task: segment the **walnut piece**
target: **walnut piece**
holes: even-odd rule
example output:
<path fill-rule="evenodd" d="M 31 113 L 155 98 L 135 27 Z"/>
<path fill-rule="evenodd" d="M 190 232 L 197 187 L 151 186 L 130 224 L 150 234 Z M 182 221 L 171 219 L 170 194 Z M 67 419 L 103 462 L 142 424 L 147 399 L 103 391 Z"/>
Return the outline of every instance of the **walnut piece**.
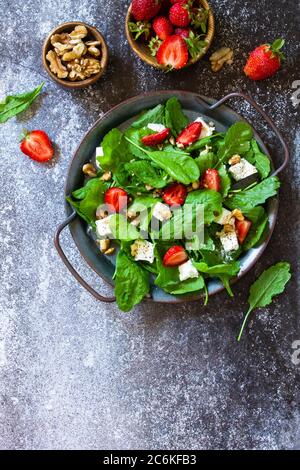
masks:
<path fill-rule="evenodd" d="M 234 155 L 229 159 L 229 163 L 230 165 L 234 165 L 240 163 L 241 159 L 241 156 L 237 154 L 235 155 Z"/>
<path fill-rule="evenodd" d="M 85 26 L 83 25 L 79 25 L 74 28 L 74 29 L 69 35 L 71 39 L 82 39 L 88 35 L 88 32 Z"/>
<path fill-rule="evenodd" d="M 211 62 L 212 71 L 216 72 L 220 70 L 223 66 L 226 63 L 230 65 L 233 63 L 233 52 L 230 48 L 226 47 L 222 47 L 217 51 L 213 53 L 209 59 Z"/>
<path fill-rule="evenodd" d="M 100 50 L 96 47 L 95 46 L 91 46 L 88 48 L 88 52 L 94 57 L 99 57 L 101 54 Z"/>
<path fill-rule="evenodd" d="M 55 45 L 55 43 L 68 44 L 69 44 L 70 40 L 70 38 L 69 34 L 65 33 L 60 33 L 62 34 L 55 34 L 51 36 L 51 43 L 54 47 Z"/>
<path fill-rule="evenodd" d="M 50 70 L 58 76 L 58 78 L 65 78 L 68 76 L 68 72 L 66 68 L 62 63 L 60 59 L 55 52 L 56 51 L 51 50 L 47 53 L 46 58 L 50 64 Z"/>

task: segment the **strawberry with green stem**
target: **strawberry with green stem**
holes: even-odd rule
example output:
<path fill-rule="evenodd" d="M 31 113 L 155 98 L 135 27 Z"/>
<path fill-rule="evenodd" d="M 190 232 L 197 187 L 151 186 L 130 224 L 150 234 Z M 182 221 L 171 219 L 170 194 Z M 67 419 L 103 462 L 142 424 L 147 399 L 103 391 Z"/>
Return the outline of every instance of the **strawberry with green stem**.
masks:
<path fill-rule="evenodd" d="M 250 79 L 255 80 L 260 80 L 268 78 L 273 76 L 280 68 L 282 60 L 284 60 L 284 55 L 281 50 L 285 43 L 284 39 L 277 39 L 271 44 L 265 44 L 261 45 L 252 51 L 244 68 L 244 72 Z"/>

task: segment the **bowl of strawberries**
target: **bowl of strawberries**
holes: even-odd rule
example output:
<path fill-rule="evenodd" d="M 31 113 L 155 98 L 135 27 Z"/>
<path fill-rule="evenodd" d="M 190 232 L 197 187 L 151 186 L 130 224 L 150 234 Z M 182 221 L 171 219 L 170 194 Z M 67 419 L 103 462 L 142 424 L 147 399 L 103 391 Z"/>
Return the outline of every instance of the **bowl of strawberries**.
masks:
<path fill-rule="evenodd" d="M 178 70 L 198 62 L 205 54 L 211 45 L 214 34 L 214 18 L 211 8 L 206 0 L 132 0 L 126 16 L 126 35 L 129 43 L 134 52 L 146 63 L 156 68 L 166 71 Z"/>

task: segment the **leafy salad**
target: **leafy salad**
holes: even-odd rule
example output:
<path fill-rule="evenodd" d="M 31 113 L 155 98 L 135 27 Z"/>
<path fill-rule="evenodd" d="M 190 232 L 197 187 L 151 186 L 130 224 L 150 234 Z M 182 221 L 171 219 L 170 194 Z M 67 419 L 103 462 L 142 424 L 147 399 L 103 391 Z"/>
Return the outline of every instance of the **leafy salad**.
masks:
<path fill-rule="evenodd" d="M 102 252 L 111 255 L 117 247 L 115 282 L 115 294 L 119 308 L 127 312 L 149 294 L 152 283 L 170 294 L 178 296 L 191 293 L 205 293 L 205 304 L 208 298 L 207 283 L 211 278 L 218 278 L 233 297 L 229 281 L 238 274 L 240 269 L 239 257 L 245 252 L 262 243 L 268 230 L 268 216 L 265 205 L 267 200 L 276 195 L 280 184 L 277 177 L 270 176 L 270 162 L 254 138 L 251 126 L 244 122 L 234 123 L 226 133 L 217 133 L 213 122 L 207 122 L 200 115 L 192 123 L 183 112 L 179 101 L 174 96 L 166 102 L 144 112 L 122 133 L 117 127 L 106 134 L 96 153 L 96 168 L 91 164 L 85 165 L 83 169 L 89 176 L 82 188 L 76 190 L 66 199 L 93 230 Z"/>

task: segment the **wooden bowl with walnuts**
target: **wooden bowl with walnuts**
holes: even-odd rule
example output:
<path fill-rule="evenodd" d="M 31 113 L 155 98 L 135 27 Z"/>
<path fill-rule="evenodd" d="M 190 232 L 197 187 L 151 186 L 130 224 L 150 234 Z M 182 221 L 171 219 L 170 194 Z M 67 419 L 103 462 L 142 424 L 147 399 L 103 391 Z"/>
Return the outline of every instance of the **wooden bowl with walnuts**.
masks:
<path fill-rule="evenodd" d="M 53 80 L 63 86 L 74 89 L 86 87 L 95 83 L 103 74 L 107 66 L 108 60 L 108 51 L 107 46 L 103 37 L 97 29 L 83 22 L 68 22 L 60 25 L 51 31 L 44 42 L 42 55 L 44 67 Z"/>
<path fill-rule="evenodd" d="M 177 68 L 185 68 L 199 61 L 206 53 L 211 45 L 214 36 L 215 28 L 214 16 L 211 8 L 207 0 L 186 0 L 186 4 L 181 3 L 181 7 L 187 10 L 189 15 L 189 24 L 182 27 L 171 22 L 172 16 L 171 10 L 176 2 L 162 1 L 162 6 L 155 16 L 145 20 L 140 20 L 134 14 L 134 0 L 133 0 L 127 11 L 125 26 L 126 35 L 129 43 L 132 49 L 143 61 L 149 65 L 162 70 L 167 71 L 173 70 Z M 176 35 L 180 35 L 185 44 L 188 53 L 187 53 L 185 62 L 178 67 L 171 67 L 163 63 L 159 56 L 159 51 L 160 47 L 164 42 L 169 40 L 169 35 L 166 39 L 155 32 L 155 22 L 159 17 L 164 17 L 169 23 L 171 29 L 170 36 Z M 176 43 L 175 43 L 173 55 L 179 54 L 180 43 L 176 50 Z M 159 24 L 158 28 L 163 27 Z M 180 8 L 178 5 L 174 8 Z"/>

